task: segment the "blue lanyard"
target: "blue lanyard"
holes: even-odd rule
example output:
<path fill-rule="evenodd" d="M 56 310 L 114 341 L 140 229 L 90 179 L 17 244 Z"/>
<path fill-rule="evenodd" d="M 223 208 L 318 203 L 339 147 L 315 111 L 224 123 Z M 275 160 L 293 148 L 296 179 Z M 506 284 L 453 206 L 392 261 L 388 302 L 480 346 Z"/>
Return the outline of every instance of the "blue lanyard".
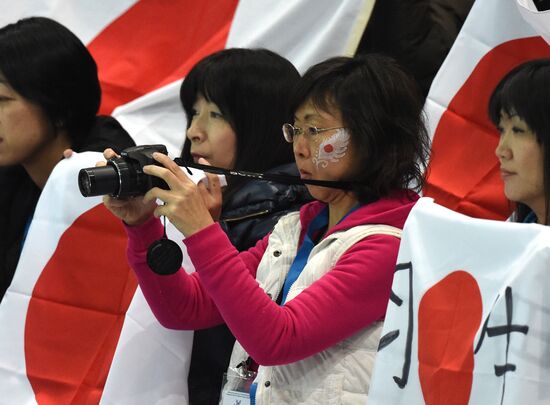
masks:
<path fill-rule="evenodd" d="M 315 244 L 313 241 L 314 235 L 317 231 L 319 231 L 328 225 L 328 209 L 326 206 L 313 220 L 309 225 L 303 241 L 291 266 L 285 281 L 283 288 L 283 293 L 281 305 L 285 303 L 289 290 L 292 285 L 301 273 L 306 264 L 310 254 Z"/>
<path fill-rule="evenodd" d="M 287 296 L 291 286 L 292 286 L 303 270 L 306 264 L 312 250 L 315 245 L 314 238 L 316 233 L 328 226 L 328 207 L 325 207 L 313 220 L 309 225 L 303 241 L 291 266 L 283 286 L 283 294 L 281 304 L 282 306 L 286 302 Z M 337 223 L 339 223 L 351 213 L 360 207 L 361 205 L 357 204 Z"/>
<path fill-rule="evenodd" d="M 534 212 L 532 211 L 524 218 L 523 223 L 535 223 L 537 222 L 537 218 Z"/>

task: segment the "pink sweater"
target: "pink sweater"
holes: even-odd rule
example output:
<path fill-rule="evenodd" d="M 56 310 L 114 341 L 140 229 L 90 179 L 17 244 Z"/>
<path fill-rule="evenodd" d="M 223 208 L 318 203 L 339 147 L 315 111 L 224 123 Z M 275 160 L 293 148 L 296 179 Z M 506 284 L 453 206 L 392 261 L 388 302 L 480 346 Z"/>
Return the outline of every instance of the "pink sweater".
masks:
<path fill-rule="evenodd" d="M 189 256 L 197 271 L 189 275 L 183 270 L 169 276 L 159 276 L 152 272 L 146 263 L 146 252 L 150 243 L 162 236 L 163 230 L 159 219 L 153 219 L 138 227 L 127 227 L 129 239 L 128 250 L 129 261 L 136 273 L 141 288 L 153 312 L 161 324 L 171 329 L 201 329 L 225 322 L 242 346 L 259 365 L 284 364 L 300 360 L 323 350 L 352 335 L 384 317 L 390 293 L 400 240 L 392 236 L 380 235 L 371 236 L 357 243 L 342 256 L 333 269 L 285 305 L 279 306 L 259 286 L 255 279 L 256 269 L 268 243 L 268 235 L 248 251 L 239 253 L 232 245 L 218 224 L 214 224 L 184 240 Z M 414 194 L 401 192 L 362 207 L 352 213 L 328 233 L 364 224 L 385 224 L 401 228 L 418 197 Z M 302 235 L 310 222 L 324 206 L 320 201 L 303 206 L 300 212 Z"/>

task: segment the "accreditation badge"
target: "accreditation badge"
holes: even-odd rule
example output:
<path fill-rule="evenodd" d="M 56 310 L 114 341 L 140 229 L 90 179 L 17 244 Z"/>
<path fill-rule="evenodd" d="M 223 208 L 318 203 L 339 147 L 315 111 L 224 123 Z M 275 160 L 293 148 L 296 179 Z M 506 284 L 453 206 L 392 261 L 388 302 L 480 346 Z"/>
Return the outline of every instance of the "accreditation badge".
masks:
<path fill-rule="evenodd" d="M 246 362 L 245 360 L 235 367 L 230 367 L 227 373 L 224 373 L 219 405 L 250 405 L 250 391 L 258 372 L 248 369 L 252 359 L 249 358 Z"/>

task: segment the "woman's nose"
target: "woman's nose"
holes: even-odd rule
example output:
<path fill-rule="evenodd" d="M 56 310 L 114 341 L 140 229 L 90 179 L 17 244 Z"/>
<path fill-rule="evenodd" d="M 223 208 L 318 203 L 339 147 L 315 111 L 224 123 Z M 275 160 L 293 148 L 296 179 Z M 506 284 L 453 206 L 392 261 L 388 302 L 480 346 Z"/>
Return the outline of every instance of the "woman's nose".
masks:
<path fill-rule="evenodd" d="M 293 148 L 294 154 L 296 158 L 306 159 L 310 157 L 311 153 L 310 150 L 310 146 L 309 142 L 308 137 L 303 134 L 294 136 L 293 141 Z"/>
<path fill-rule="evenodd" d="M 506 133 L 502 133 L 499 140 L 498 144 L 495 150 L 495 154 L 499 160 L 507 160 L 511 158 L 512 157 L 512 153 L 510 148 L 509 143 L 508 137 Z"/>
<path fill-rule="evenodd" d="M 192 120 L 192 121 L 190 126 L 189 126 L 187 130 L 186 135 L 189 140 L 193 142 L 201 142 L 205 139 L 206 135 L 206 133 L 203 127 L 200 123 L 200 121 L 197 117 Z"/>

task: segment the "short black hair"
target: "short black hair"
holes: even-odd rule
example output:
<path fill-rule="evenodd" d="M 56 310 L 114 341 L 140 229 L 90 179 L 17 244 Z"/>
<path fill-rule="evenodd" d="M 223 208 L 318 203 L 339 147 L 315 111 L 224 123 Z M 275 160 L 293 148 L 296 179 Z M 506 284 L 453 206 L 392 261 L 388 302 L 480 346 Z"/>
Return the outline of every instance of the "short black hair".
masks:
<path fill-rule="evenodd" d="M 499 127 L 502 111 L 510 116 L 516 115 L 524 121 L 534 133 L 543 151 L 543 178 L 546 212 L 546 219 L 538 218 L 548 225 L 550 201 L 550 71 L 550 57 L 528 61 L 517 66 L 505 75 L 497 85 L 490 98 L 488 108 L 489 117 L 495 126 Z M 517 203 L 516 219 L 521 222 L 530 211 L 530 208 L 521 203 Z"/>
<path fill-rule="evenodd" d="M 360 202 L 367 202 L 384 197 L 396 190 L 411 188 L 420 190 L 424 183 L 424 174 L 426 169 L 430 143 L 423 116 L 423 99 L 417 84 L 392 58 L 377 54 L 369 54 L 353 57 L 333 57 L 312 67 L 304 74 L 292 97 L 291 107 L 294 112 L 309 99 L 316 108 L 329 113 L 335 109 L 341 114 L 344 125 L 350 134 L 359 161 L 357 172 L 352 174 L 348 180 L 353 182 L 353 191 Z"/>
<path fill-rule="evenodd" d="M 200 94 L 208 101 L 216 104 L 235 132 L 237 141 L 235 165 L 233 169 L 263 172 L 285 163 L 293 162 L 292 147 L 283 138 L 281 126 L 292 119 L 289 106 L 289 94 L 300 78 L 297 70 L 288 60 L 273 52 L 265 49 L 252 49 L 230 48 L 212 54 L 199 61 L 191 70 L 182 83 L 180 90 L 180 97 L 187 119 L 188 129 L 191 124 L 193 113 L 193 106 Z M 191 160 L 190 151 L 190 142 L 185 141 L 182 154 L 183 160 Z"/>
<path fill-rule="evenodd" d="M 85 140 L 81 139 L 92 126 L 100 104 L 101 94 L 96 63 L 83 43 L 67 28 L 54 20 L 43 17 L 29 17 L 0 28 L 0 73 L 14 90 L 23 97 L 41 108 L 54 127 L 66 129 L 73 146 L 77 146 Z"/>

